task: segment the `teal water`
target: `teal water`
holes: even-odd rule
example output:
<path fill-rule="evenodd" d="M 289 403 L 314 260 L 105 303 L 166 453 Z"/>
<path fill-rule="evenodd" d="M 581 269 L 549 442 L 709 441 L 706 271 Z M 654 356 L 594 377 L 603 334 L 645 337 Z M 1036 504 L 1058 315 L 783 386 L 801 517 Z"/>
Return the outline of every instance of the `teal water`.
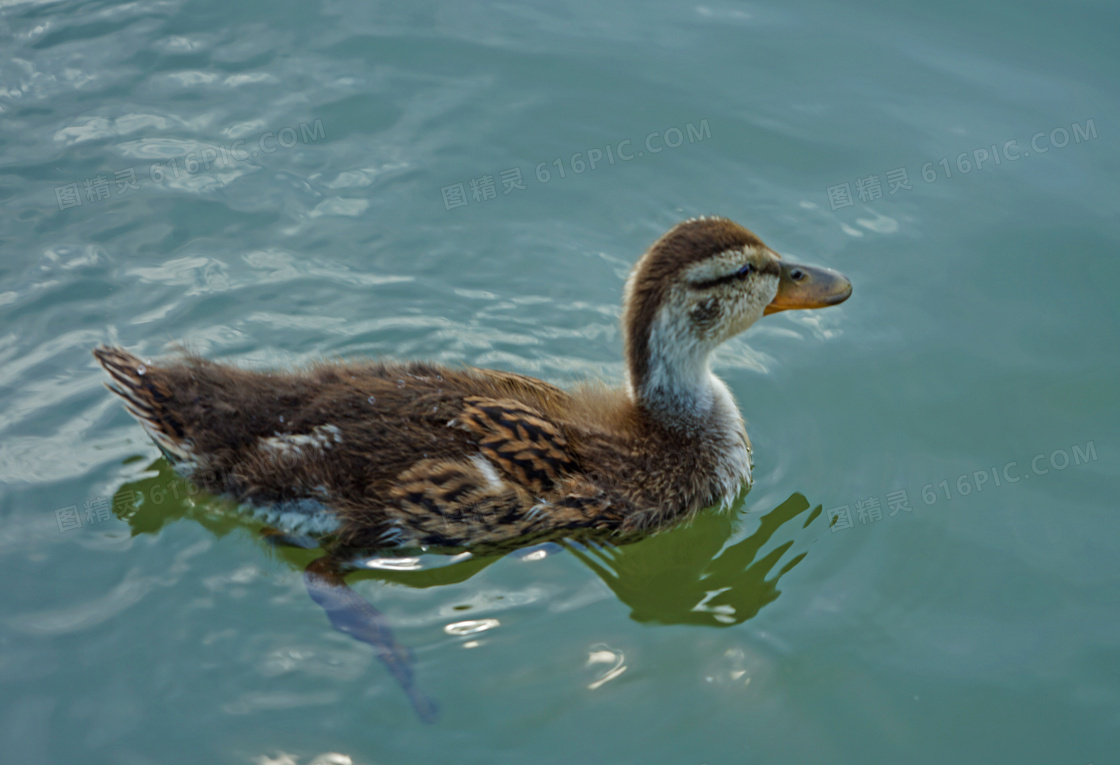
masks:
<path fill-rule="evenodd" d="M 0 744 L 9 762 L 156 763 L 739 762 L 1110 763 L 1120 739 L 1120 567 L 1117 555 L 1120 187 L 1116 4 L 818 3 L 223 3 L 174 0 L 155 3 L 7 2 L 0 7 L 0 575 Z M 370 648 L 332 630 L 299 578 L 312 553 L 268 550 L 220 499 L 187 494 L 139 428 L 106 391 L 88 349 L 109 341 L 154 358 L 181 342 L 206 355 L 255 366 L 294 364 L 330 355 L 389 355 L 509 369 L 561 382 L 621 376 L 618 302 L 628 265 L 675 221 L 719 213 L 747 225 L 784 256 L 845 271 L 856 291 L 841 308 L 768 317 L 721 352 L 718 370 L 741 403 L 755 447 L 756 484 L 734 511 L 616 550 L 579 549 L 451 563 L 426 555 L 416 571 L 373 570 L 351 580 L 413 654 L 418 683 L 442 708 L 437 723 L 424 726 Z"/>

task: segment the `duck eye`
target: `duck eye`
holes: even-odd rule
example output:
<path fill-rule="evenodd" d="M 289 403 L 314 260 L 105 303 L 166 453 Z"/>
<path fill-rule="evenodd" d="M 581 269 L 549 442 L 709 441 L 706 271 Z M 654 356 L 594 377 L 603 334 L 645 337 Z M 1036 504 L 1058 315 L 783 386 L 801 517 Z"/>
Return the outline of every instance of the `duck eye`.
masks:
<path fill-rule="evenodd" d="M 710 280 L 696 282 L 692 282 L 688 285 L 693 289 L 702 290 L 706 290 L 730 284 L 738 280 L 745 279 L 755 272 L 758 269 L 752 264 L 745 264 L 734 272 L 728 273 Z"/>

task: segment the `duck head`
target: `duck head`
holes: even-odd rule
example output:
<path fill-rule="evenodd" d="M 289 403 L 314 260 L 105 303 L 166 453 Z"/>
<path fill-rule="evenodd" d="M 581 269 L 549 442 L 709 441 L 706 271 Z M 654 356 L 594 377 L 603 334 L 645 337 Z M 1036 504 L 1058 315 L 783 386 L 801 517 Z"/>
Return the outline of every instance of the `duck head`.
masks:
<path fill-rule="evenodd" d="M 725 218 L 699 218 L 680 223 L 656 241 L 634 266 L 625 288 L 623 323 L 630 391 L 635 401 L 654 409 L 688 410 L 701 414 L 714 403 L 713 385 L 721 385 L 709 372 L 709 356 L 720 344 L 747 329 L 764 315 L 783 310 L 817 308 L 839 304 L 851 296 L 851 281 L 832 269 L 805 266 L 785 261 L 749 230 Z"/>

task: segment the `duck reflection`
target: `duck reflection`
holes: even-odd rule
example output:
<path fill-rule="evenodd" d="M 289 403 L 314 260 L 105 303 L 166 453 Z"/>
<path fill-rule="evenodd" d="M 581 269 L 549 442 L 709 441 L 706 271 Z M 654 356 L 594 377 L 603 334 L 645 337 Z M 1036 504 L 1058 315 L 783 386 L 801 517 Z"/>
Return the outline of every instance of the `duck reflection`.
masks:
<path fill-rule="evenodd" d="M 820 504 L 811 510 L 807 498 L 797 493 L 763 514 L 703 512 L 691 522 L 646 538 L 622 540 L 589 537 L 544 542 L 530 540 L 521 548 L 442 552 L 415 557 L 383 550 L 372 557 L 353 550 L 336 549 L 313 538 L 282 534 L 241 514 L 234 502 L 202 492 L 178 475 L 162 457 L 149 465 L 149 476 L 124 484 L 114 496 L 114 513 L 129 525 L 133 535 L 158 532 L 164 526 L 185 518 L 198 522 L 219 538 L 237 530 L 246 530 L 279 560 L 302 572 L 310 598 L 323 608 L 333 628 L 371 646 L 407 696 L 420 719 L 429 722 L 436 718 L 436 705 L 418 688 L 409 651 L 397 642 L 387 618 L 350 588 L 349 583 L 370 579 L 418 589 L 462 583 L 509 553 L 530 559 L 563 549 L 587 565 L 631 611 L 631 618 L 641 623 L 684 624 L 724 627 L 745 622 L 778 597 L 780 579 L 802 561 L 808 552 L 793 552 L 800 532 L 822 516 Z M 743 523 L 758 524 L 745 539 L 727 545 Z M 799 527 L 791 523 L 804 517 Z"/>
<path fill-rule="evenodd" d="M 728 513 L 709 512 L 698 515 L 692 523 L 623 547 L 590 543 L 586 545 L 564 543 L 573 554 L 595 572 L 631 610 L 631 619 L 641 622 L 730 626 L 754 617 L 762 607 L 779 597 L 778 580 L 804 559 L 806 551 L 787 556 L 796 540 L 789 537 L 762 554 L 763 549 L 783 527 L 809 510 L 810 505 L 804 496 L 796 493 L 761 517 L 757 528 L 744 540 L 725 546 L 736 529 L 738 518 Z M 802 529 L 822 515 L 819 505 L 803 520 Z"/>

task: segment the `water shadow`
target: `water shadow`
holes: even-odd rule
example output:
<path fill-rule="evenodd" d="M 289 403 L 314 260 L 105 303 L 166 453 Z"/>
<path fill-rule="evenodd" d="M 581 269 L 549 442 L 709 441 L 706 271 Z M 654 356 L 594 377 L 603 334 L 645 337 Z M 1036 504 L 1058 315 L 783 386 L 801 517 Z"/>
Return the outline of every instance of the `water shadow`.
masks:
<path fill-rule="evenodd" d="M 565 549 L 603 580 L 638 622 L 726 627 L 747 621 L 780 595 L 779 581 L 805 558 L 808 550 L 792 551 L 799 540 L 804 547 L 813 537 L 800 532 L 822 516 L 820 504 L 812 509 L 805 497 L 797 492 L 768 512 L 702 512 L 691 523 L 623 544 L 612 538 L 565 540 L 554 543 L 527 542 L 528 550 Z M 218 537 L 243 530 L 272 556 L 302 573 L 310 597 L 323 608 L 332 627 L 370 645 L 408 697 L 421 720 L 430 722 L 436 718 L 436 705 L 418 688 L 408 650 L 397 642 L 387 618 L 348 587 L 351 582 L 370 579 L 415 588 L 430 588 L 464 582 L 512 551 L 450 551 L 414 557 L 415 553 L 381 550 L 372 556 L 353 550 L 335 550 L 310 538 L 285 536 L 246 516 L 229 500 L 194 490 L 162 457 L 149 465 L 149 475 L 121 486 L 114 497 L 113 512 L 130 526 L 132 534 L 154 533 L 179 520 L 196 521 Z M 744 539 L 728 544 L 746 523 L 758 525 Z"/>

